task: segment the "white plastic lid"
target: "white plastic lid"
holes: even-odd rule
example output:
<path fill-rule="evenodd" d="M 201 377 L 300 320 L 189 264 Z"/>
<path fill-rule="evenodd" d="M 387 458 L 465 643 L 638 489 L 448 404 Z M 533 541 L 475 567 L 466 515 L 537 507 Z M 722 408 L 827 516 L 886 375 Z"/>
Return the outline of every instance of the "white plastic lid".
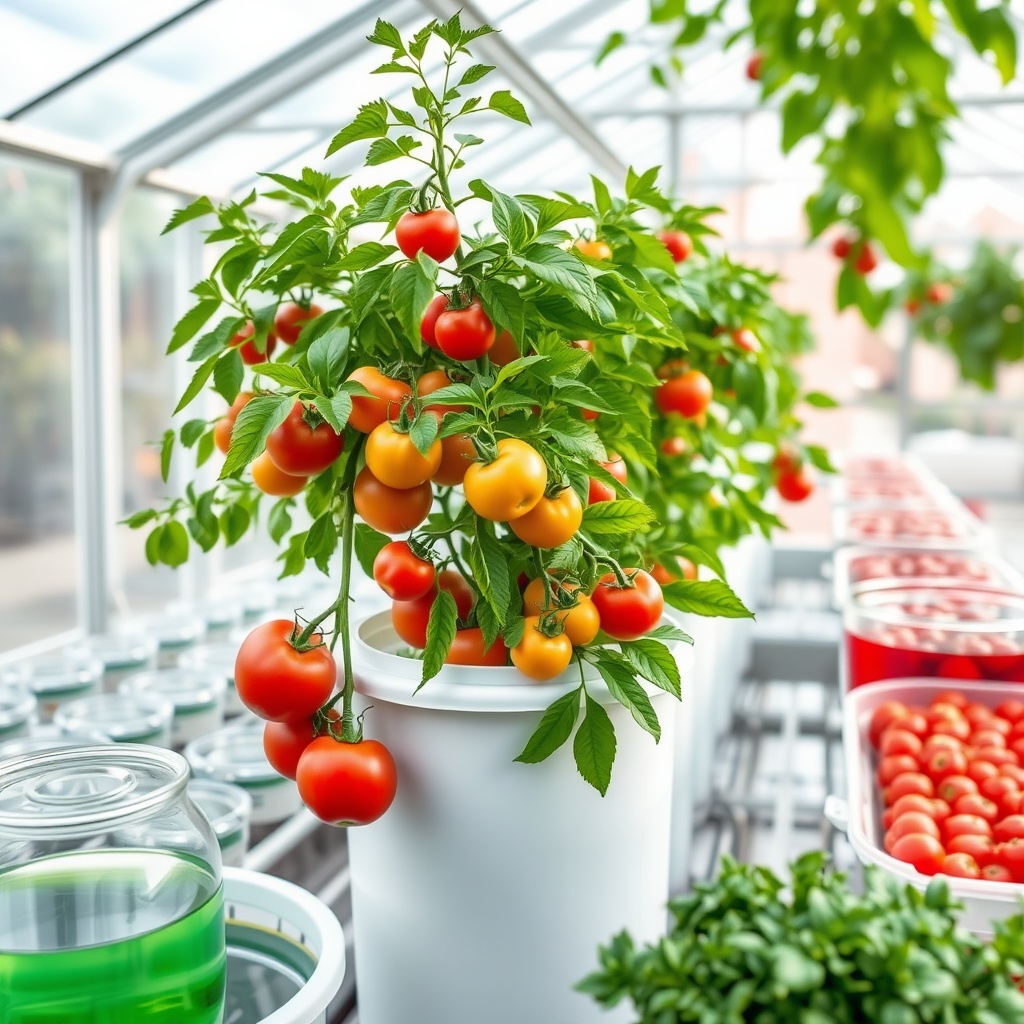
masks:
<path fill-rule="evenodd" d="M 229 726 L 203 736 L 187 745 L 183 753 L 197 776 L 244 786 L 262 784 L 274 781 L 289 782 L 276 772 L 266 757 L 263 746 L 263 729 L 259 725 Z"/>
<path fill-rule="evenodd" d="M 172 703 L 176 712 L 207 708 L 223 701 L 227 688 L 227 678 L 223 675 L 210 670 L 171 668 L 134 674 L 123 680 L 119 687 L 119 692 L 125 694 L 149 694 L 156 695 Z"/>
<path fill-rule="evenodd" d="M 54 715 L 54 724 L 69 737 L 79 737 L 97 729 L 116 742 L 150 742 L 168 729 L 174 714 L 173 703 L 154 695 L 138 694 L 109 693 L 84 698 L 68 702 L 57 709 Z"/>
<path fill-rule="evenodd" d="M 166 612 L 138 617 L 125 622 L 122 627 L 123 631 L 134 633 L 140 632 L 155 639 L 160 648 L 176 648 L 197 642 L 205 637 L 207 629 L 206 623 L 202 617 L 193 611 L 176 613 Z"/>
<path fill-rule="evenodd" d="M 17 683 L 28 687 L 34 694 L 43 696 L 86 688 L 99 683 L 105 670 L 101 660 L 81 654 L 66 653 L 37 657 L 11 666 L 0 677 L 0 681 Z"/>
<path fill-rule="evenodd" d="M 124 632 L 87 636 L 69 649 L 70 653 L 82 655 L 100 660 L 107 670 L 147 666 L 155 657 L 158 645 L 154 637 L 141 633 Z"/>

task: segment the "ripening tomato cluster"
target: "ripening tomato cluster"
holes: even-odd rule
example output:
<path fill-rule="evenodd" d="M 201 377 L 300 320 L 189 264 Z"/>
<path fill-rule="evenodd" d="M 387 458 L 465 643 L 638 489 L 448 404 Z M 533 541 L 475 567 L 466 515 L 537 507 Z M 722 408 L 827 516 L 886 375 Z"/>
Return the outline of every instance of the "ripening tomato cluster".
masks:
<path fill-rule="evenodd" d="M 877 706 L 870 719 L 869 738 L 878 755 L 877 778 L 885 807 L 882 822 L 885 851 L 924 874 L 1024 883 L 1024 723 L 1024 701 L 1010 700 L 993 709 L 970 700 L 959 691 L 951 690 L 938 694 L 927 708 L 913 708 L 895 700 Z"/>
<path fill-rule="evenodd" d="M 912 316 L 916 315 L 925 304 L 934 306 L 947 304 L 953 298 L 953 286 L 947 282 L 933 282 L 927 286 L 923 294 L 915 294 L 908 297 L 905 302 L 905 310 Z"/>
<path fill-rule="evenodd" d="M 260 352 L 255 340 L 255 326 L 251 320 L 247 321 L 239 331 L 228 341 L 228 346 L 237 348 L 244 364 L 253 365 L 269 360 L 272 356 L 279 340 L 288 346 L 296 343 L 303 325 L 323 314 L 323 309 L 314 303 L 304 306 L 291 302 L 281 304 L 276 313 L 273 326 L 268 333 L 264 350 Z"/>
<path fill-rule="evenodd" d="M 834 242 L 832 248 L 833 254 L 849 266 L 860 276 L 866 276 L 876 269 L 878 265 L 878 258 L 871 243 L 867 240 L 854 236 L 837 238 Z"/>
<path fill-rule="evenodd" d="M 377 741 L 363 739 L 347 742 L 340 735 L 340 716 L 333 708 L 325 710 L 337 681 L 337 664 L 321 634 L 314 632 L 301 644 L 300 630 L 293 621 L 282 619 L 260 624 L 246 638 L 236 655 L 235 682 L 237 694 L 248 709 L 266 721 L 263 746 L 269 762 L 280 775 L 296 781 L 302 801 L 319 819 L 334 825 L 365 825 L 385 814 L 397 792 L 397 769 L 389 750 Z"/>
<path fill-rule="evenodd" d="M 851 559 L 849 566 L 849 580 L 854 583 L 875 579 L 892 578 L 944 578 L 991 583 L 998 582 L 998 575 L 993 566 L 977 556 L 935 552 L 923 552 L 903 551 L 898 553 L 881 552 L 868 554 Z"/>
<path fill-rule="evenodd" d="M 902 510 L 898 509 L 862 509 L 850 513 L 846 526 L 847 538 L 855 540 L 860 538 L 891 539 L 949 540 L 965 537 L 970 531 L 965 521 L 941 509 Z"/>
<path fill-rule="evenodd" d="M 773 475 L 777 491 L 784 500 L 791 502 L 800 502 L 805 500 L 814 492 L 814 482 L 799 452 L 791 446 L 782 446 L 773 460 Z"/>

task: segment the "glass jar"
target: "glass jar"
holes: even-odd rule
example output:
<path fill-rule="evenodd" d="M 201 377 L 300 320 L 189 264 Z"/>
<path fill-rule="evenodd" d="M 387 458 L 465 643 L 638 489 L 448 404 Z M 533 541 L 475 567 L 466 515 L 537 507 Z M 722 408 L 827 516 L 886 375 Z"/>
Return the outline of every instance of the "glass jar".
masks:
<path fill-rule="evenodd" d="M 106 692 L 116 692 L 120 682 L 129 675 L 157 667 L 158 645 L 154 637 L 146 634 L 126 632 L 88 636 L 69 648 L 69 653 L 85 657 L 98 659 L 104 666 L 103 687 Z"/>
<path fill-rule="evenodd" d="M 191 614 L 200 616 L 205 622 L 207 630 L 206 637 L 210 640 L 224 640 L 232 629 L 241 624 L 243 617 L 243 609 L 237 602 L 227 601 L 215 596 L 190 601 L 183 600 L 172 602 L 167 606 L 167 613 L 174 615 L 184 615 Z"/>
<path fill-rule="evenodd" d="M 179 755 L 151 747 L 112 745 L 48 751 L 0 763 L 0 1006 L 19 1024 L 65 1021 L 77 1024 L 219 1024 L 222 1018 L 226 960 L 220 850 L 210 824 L 187 795 L 188 765 Z"/>
<path fill-rule="evenodd" d="M 33 694 L 26 686 L 12 684 L 0 684 L 0 743 L 28 734 L 32 717 L 37 707 L 37 700 Z"/>
<path fill-rule="evenodd" d="M 65 734 L 53 723 L 44 725 L 33 725 L 28 735 L 0 742 L 0 760 L 31 754 L 43 751 L 104 744 L 111 743 L 109 737 L 102 733 L 91 729 L 85 733 L 79 733 L 72 737 Z"/>
<path fill-rule="evenodd" d="M 174 711 L 171 732 L 171 746 L 180 747 L 219 728 L 223 724 L 227 682 L 225 677 L 215 672 L 174 668 L 132 675 L 120 685 L 121 694 L 156 696 L 173 704 Z"/>
<path fill-rule="evenodd" d="M 172 725 L 175 709 L 171 702 L 155 695 L 143 694 L 99 694 L 67 703 L 59 708 L 54 717 L 54 724 L 67 736 L 73 739 L 87 734 L 91 731 L 100 731 L 111 741 L 119 743 L 142 743 L 170 747 L 172 739 Z"/>
<path fill-rule="evenodd" d="M 891 579 L 856 585 L 844 616 L 848 688 L 882 680 L 916 677 L 1024 682 L 1024 596 L 1001 588 L 935 580 Z"/>
<path fill-rule="evenodd" d="M 205 639 L 207 628 L 206 623 L 200 615 L 190 611 L 173 613 L 165 612 L 134 618 L 125 624 L 125 631 L 140 632 L 155 639 L 158 646 L 157 668 L 173 667 L 182 652 Z"/>
<path fill-rule="evenodd" d="M 97 690 L 103 675 L 103 663 L 98 659 L 79 654 L 62 654 L 41 656 L 13 665 L 0 675 L 0 682 L 21 684 L 33 692 L 38 702 L 37 715 L 40 722 L 47 723 L 52 721 L 54 713 L 61 704 L 91 694 Z"/>
<path fill-rule="evenodd" d="M 252 823 L 256 825 L 276 823 L 289 817 L 298 811 L 301 805 L 296 783 L 278 774 L 266 759 L 262 739 L 263 731 L 260 723 L 252 726 L 231 726 L 201 738 L 187 745 L 185 755 L 197 777 L 235 784 L 245 790 L 251 798 L 253 806 Z"/>
<path fill-rule="evenodd" d="M 189 784 L 189 794 L 194 802 L 206 816 L 214 829 L 221 851 L 224 866 L 242 866 L 249 844 L 253 805 L 249 794 L 238 786 L 206 779 L 193 779 Z"/>
<path fill-rule="evenodd" d="M 200 645 L 185 652 L 179 658 L 178 667 L 192 671 L 212 672 L 224 676 L 227 681 L 227 690 L 225 704 L 225 716 L 241 715 L 247 711 L 237 694 L 234 683 L 234 673 L 236 657 L 240 644 L 228 641 L 213 643 Z"/>

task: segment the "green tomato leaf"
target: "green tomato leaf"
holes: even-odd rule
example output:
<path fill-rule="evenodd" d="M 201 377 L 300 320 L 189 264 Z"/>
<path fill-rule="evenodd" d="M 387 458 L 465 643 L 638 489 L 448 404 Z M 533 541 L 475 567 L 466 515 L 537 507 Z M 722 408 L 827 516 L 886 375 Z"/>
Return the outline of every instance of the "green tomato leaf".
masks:
<path fill-rule="evenodd" d="M 533 233 L 525 209 L 517 199 L 503 193 L 488 185 L 492 199 L 492 214 L 495 225 L 503 238 L 508 242 L 511 249 L 517 252 L 523 249 Z"/>
<path fill-rule="evenodd" d="M 494 93 L 491 97 L 488 105 L 489 109 L 496 111 L 513 120 L 529 125 L 531 122 L 523 104 L 507 90 L 501 90 Z"/>
<path fill-rule="evenodd" d="M 175 210 L 161 233 L 166 234 L 187 222 L 215 212 L 217 211 L 209 197 L 201 196 L 185 207 Z"/>
<path fill-rule="evenodd" d="M 438 265 L 422 252 L 415 260 L 399 265 L 392 276 L 390 288 L 390 299 L 395 313 L 408 339 L 418 346 L 420 337 L 420 324 L 427 306 L 436 293 L 436 286 Z"/>
<path fill-rule="evenodd" d="M 704 616 L 734 618 L 753 618 L 754 614 L 746 608 L 730 587 L 722 580 L 704 581 L 683 581 L 671 582 L 662 588 L 666 602 L 678 610 Z"/>
<path fill-rule="evenodd" d="M 239 413 L 232 432 L 230 447 L 219 477 L 223 479 L 236 475 L 258 456 L 266 447 L 266 440 L 270 433 L 285 420 L 294 403 L 292 396 L 267 395 L 256 397 L 246 404 Z"/>
<path fill-rule="evenodd" d="M 167 429 L 163 435 L 161 447 L 161 478 L 165 484 L 168 480 L 175 439 L 175 433 L 173 429 Z"/>
<path fill-rule="evenodd" d="M 347 328 L 332 328 L 315 339 L 307 349 L 307 361 L 311 375 L 318 384 L 322 392 L 327 392 L 336 384 L 344 367 L 350 344 L 350 332 Z"/>
<path fill-rule="evenodd" d="M 198 367 L 174 411 L 174 415 L 179 413 L 191 403 L 199 394 L 210 377 L 219 358 L 219 354 L 213 354 Z"/>
<path fill-rule="evenodd" d="M 624 656 L 635 672 L 656 686 L 681 700 L 681 678 L 679 666 L 671 651 L 658 639 L 649 633 L 648 637 L 632 642 L 619 644 Z M 674 627 L 658 627 L 673 630 L 673 639 L 687 638 L 682 642 L 692 642 L 692 638 Z"/>
<path fill-rule="evenodd" d="M 338 534 L 332 513 L 329 509 L 314 521 L 308 532 L 304 546 L 304 554 L 307 559 L 312 559 L 320 570 L 326 574 L 329 570 L 331 558 L 337 548 L 338 542 Z"/>
<path fill-rule="evenodd" d="M 525 763 L 539 763 L 547 758 L 567 742 L 579 717 L 582 686 L 556 700 L 546 709 L 538 726 L 515 761 Z"/>
<path fill-rule="evenodd" d="M 280 362 L 264 362 L 253 365 L 253 371 L 256 375 L 267 377 L 283 387 L 288 388 L 296 392 L 309 390 L 311 386 L 305 375 L 297 366 Z"/>
<path fill-rule="evenodd" d="M 577 767 L 582 777 L 604 796 L 610 783 L 616 748 L 614 729 L 607 712 L 602 705 L 585 693 L 586 716 L 578 729 L 572 746 Z"/>
<path fill-rule="evenodd" d="M 240 354 L 236 351 L 229 351 L 220 357 L 215 365 L 213 374 L 214 390 L 223 397 L 229 405 L 233 403 L 239 392 L 244 378 L 244 365 Z"/>
<path fill-rule="evenodd" d="M 175 520 L 171 520 L 165 524 L 159 536 L 158 543 L 158 560 L 174 569 L 187 561 L 189 552 L 189 539 L 187 531 L 183 525 Z"/>
<path fill-rule="evenodd" d="M 431 608 L 428 620 L 421 681 L 417 687 L 416 692 L 441 670 L 455 637 L 457 629 L 457 606 L 455 600 L 449 592 L 440 588 Z"/>
<path fill-rule="evenodd" d="M 267 520 L 268 533 L 274 542 L 279 544 L 292 527 L 292 518 L 290 514 L 290 509 L 294 503 L 293 499 L 285 497 L 278 500 L 272 507 Z"/>
<path fill-rule="evenodd" d="M 613 501 L 602 501 L 588 506 L 584 512 L 582 528 L 585 532 L 595 535 L 622 535 L 639 533 L 648 525 L 656 520 L 656 514 L 643 502 L 633 499 L 618 499 Z"/>
<path fill-rule="evenodd" d="M 221 514 L 219 521 L 221 530 L 227 546 L 232 546 L 243 537 L 251 522 L 251 514 L 247 508 L 240 504 L 234 504 L 226 507 Z"/>
<path fill-rule="evenodd" d="M 803 401 L 812 406 L 818 408 L 827 409 L 836 408 L 840 405 L 836 400 L 827 394 L 819 391 L 812 391 L 807 393 L 803 397 Z"/>
<path fill-rule="evenodd" d="M 166 354 L 170 354 L 181 348 L 198 333 L 199 329 L 217 312 L 221 304 L 219 299 L 207 299 L 201 301 L 182 316 L 173 329 L 171 339 L 166 350 Z"/>
<path fill-rule="evenodd" d="M 660 742 L 661 728 L 657 716 L 649 697 L 637 679 L 628 662 L 614 651 L 599 648 L 596 666 L 613 697 L 629 710 L 631 715 L 640 727 L 653 736 L 656 742 Z M 666 649 L 655 641 L 655 646 Z"/>
<path fill-rule="evenodd" d="M 356 141 L 368 139 L 383 138 L 387 133 L 388 128 L 387 115 L 388 111 L 386 103 L 382 100 L 376 100 L 362 106 L 353 121 L 334 136 L 325 155 L 329 156 Z"/>
<path fill-rule="evenodd" d="M 363 523 L 356 523 L 355 528 L 354 550 L 357 560 L 367 578 L 373 579 L 373 565 L 376 558 L 382 548 L 391 542 L 392 538 L 377 531 Z"/>

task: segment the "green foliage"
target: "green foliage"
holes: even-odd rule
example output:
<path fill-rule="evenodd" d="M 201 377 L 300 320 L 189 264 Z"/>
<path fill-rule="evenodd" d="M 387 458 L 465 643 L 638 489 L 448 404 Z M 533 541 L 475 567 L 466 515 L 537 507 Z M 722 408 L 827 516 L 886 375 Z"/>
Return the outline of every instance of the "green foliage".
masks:
<path fill-rule="evenodd" d="M 671 904 L 672 924 L 668 936 L 640 950 L 625 931 L 600 950 L 601 968 L 577 986 L 606 1008 L 631 1000 L 640 1024 L 678 1024 L 713 1021 L 766 1024 L 858 1024 L 862 1022 L 956 1021 L 960 1024 L 1007 1024 L 1024 1020 L 1024 1000 L 1016 981 L 1024 971 L 1024 915 L 995 924 L 995 938 L 987 944 L 958 925 L 960 905 L 953 900 L 944 881 L 934 881 L 924 894 L 873 869 L 866 869 L 864 896 L 851 892 L 843 875 L 825 869 L 825 854 L 810 853 L 793 863 L 789 886 L 765 868 L 739 864 L 725 857 L 719 877 Z"/>
<path fill-rule="evenodd" d="M 988 390 L 994 389 L 999 365 L 1015 363 L 1024 359 L 1024 281 L 1016 266 L 1017 250 L 1001 253 L 989 243 L 981 242 L 976 249 L 965 271 L 955 274 L 933 266 L 931 280 L 909 279 L 907 287 L 908 296 L 920 304 L 916 325 L 922 337 L 949 350 L 957 362 L 961 377 Z M 928 299 L 928 286 L 938 282 L 949 283 L 951 295 L 948 301 L 933 302 Z"/>

